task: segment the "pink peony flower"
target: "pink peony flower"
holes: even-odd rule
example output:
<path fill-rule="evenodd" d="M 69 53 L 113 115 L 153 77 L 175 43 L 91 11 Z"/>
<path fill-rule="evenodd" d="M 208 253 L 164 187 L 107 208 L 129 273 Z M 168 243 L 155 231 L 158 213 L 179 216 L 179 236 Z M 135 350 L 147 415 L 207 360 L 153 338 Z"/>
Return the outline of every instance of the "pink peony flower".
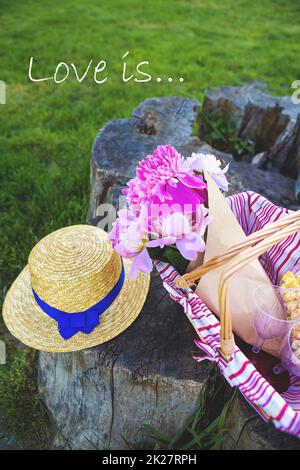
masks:
<path fill-rule="evenodd" d="M 225 174 L 228 170 L 229 164 L 223 169 L 221 169 L 221 161 L 216 158 L 213 154 L 202 154 L 192 153 L 192 156 L 186 160 L 187 167 L 193 170 L 198 172 L 207 171 L 218 186 L 218 187 L 224 191 L 228 191 L 228 182 Z"/>
<path fill-rule="evenodd" d="M 109 236 L 115 251 L 125 258 L 133 258 L 130 274 L 130 278 L 135 278 L 138 271 L 145 273 L 151 272 L 153 265 L 147 249 L 157 247 L 163 248 L 169 245 L 175 245 L 177 249 L 186 260 L 195 260 L 198 253 L 205 250 L 205 243 L 203 238 L 206 229 L 212 218 L 208 214 L 208 210 L 204 205 L 207 201 L 207 186 L 201 175 L 194 173 L 198 171 L 208 170 L 219 186 L 225 188 L 227 180 L 224 174 L 228 169 L 221 170 L 220 164 L 213 155 L 192 154 L 192 158 L 186 160 L 170 145 L 160 146 L 150 155 L 140 162 L 136 171 L 136 177 L 128 182 L 127 187 L 123 192 L 126 196 L 131 210 L 122 210 L 118 212 L 118 217 Z M 163 250 L 161 255 L 156 249 L 151 256 L 165 256 L 172 262 L 177 259 L 173 255 L 174 250 Z"/>
<path fill-rule="evenodd" d="M 130 209 L 138 213 L 143 205 L 159 204 L 164 203 L 171 205 L 178 204 L 182 207 L 186 204 L 192 204 L 194 211 L 198 204 L 206 203 L 207 198 L 206 185 L 201 176 L 194 175 L 192 170 L 185 165 L 185 161 L 179 153 L 170 145 L 158 146 L 156 150 L 138 165 L 135 178 L 129 181 L 128 187 L 122 191 L 127 197 Z"/>
<path fill-rule="evenodd" d="M 148 245 L 148 235 L 146 229 L 146 222 L 147 214 L 142 210 L 138 218 L 134 213 L 124 209 L 118 212 L 118 219 L 114 222 L 112 231 L 109 234 L 109 238 L 115 251 L 121 256 L 125 258 L 134 258 L 130 271 L 129 276 L 131 279 L 135 279 L 138 271 L 145 273 L 152 272 L 153 264 L 146 248 Z"/>
<path fill-rule="evenodd" d="M 195 218 L 181 212 L 174 212 L 170 211 L 162 217 L 153 222 L 154 227 L 156 221 L 156 226 L 159 238 L 150 241 L 147 245 L 149 247 L 158 247 L 162 248 L 167 245 L 174 244 L 185 259 L 192 260 L 196 259 L 197 253 L 205 250 L 205 243 L 202 237 L 203 237 L 207 226 L 212 219 L 208 214 L 208 209 L 202 204 L 198 206 L 198 207 L 196 220 Z"/>

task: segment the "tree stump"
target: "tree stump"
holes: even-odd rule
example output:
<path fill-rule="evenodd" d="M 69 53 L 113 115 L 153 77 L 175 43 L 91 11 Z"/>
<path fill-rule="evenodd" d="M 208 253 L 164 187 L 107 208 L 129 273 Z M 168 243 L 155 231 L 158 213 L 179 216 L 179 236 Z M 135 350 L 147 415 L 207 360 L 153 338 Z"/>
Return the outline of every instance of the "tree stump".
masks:
<path fill-rule="evenodd" d="M 208 382 L 213 365 L 207 361 L 200 364 L 193 360 L 195 332 L 185 317 L 180 306 L 171 301 L 161 284 L 158 274 L 153 273 L 149 295 L 142 311 L 137 320 L 122 334 L 108 343 L 80 352 L 58 354 L 52 353 L 39 353 L 39 391 L 57 426 L 58 432 L 53 444 L 54 448 L 64 445 L 77 449 L 96 447 L 100 449 L 153 448 L 153 442 L 144 425 L 149 424 L 170 438 L 186 426 L 197 408 L 201 394 Z M 102 216 L 98 209 L 103 202 L 112 202 L 117 207 L 120 191 L 134 174 L 137 162 L 153 151 L 158 144 L 172 144 L 186 157 L 193 152 L 213 152 L 231 163 L 230 177 L 232 193 L 249 189 L 258 190 L 276 203 L 293 196 L 293 181 L 279 174 L 273 174 L 277 184 L 270 185 L 271 174 L 243 162 L 241 164 L 234 161 L 231 156 L 212 149 L 192 134 L 199 103 L 195 100 L 176 97 L 147 99 L 134 111 L 130 119 L 118 119 L 107 124 L 99 133 L 94 144 L 91 165 L 91 197 L 87 222 L 97 225 Z M 229 421 L 232 431 L 236 423 Z M 269 445 L 276 448 L 270 437 Z M 275 185 L 277 193 L 271 192 Z M 271 436 L 277 431 L 271 430 Z"/>
<path fill-rule="evenodd" d="M 261 90 L 263 84 L 252 84 L 244 87 L 225 86 L 209 90 L 204 99 L 203 110 L 206 116 L 213 120 L 221 118 L 228 125 L 233 126 L 236 137 L 246 140 L 252 150 L 247 152 L 246 159 L 260 155 L 259 162 L 260 166 L 266 169 L 272 166 L 284 174 L 296 179 L 300 168 L 300 105 L 294 103 L 291 96 L 277 97 L 268 95 Z M 208 119 L 201 127 L 202 134 L 209 131 Z M 296 183 L 294 195 L 298 200 L 298 187 Z"/>
<path fill-rule="evenodd" d="M 208 376 L 209 364 L 204 364 L 200 366 L 192 359 L 194 332 L 188 321 L 184 317 L 181 307 L 172 303 L 161 286 L 158 276 L 153 276 L 149 296 L 139 317 L 124 333 L 111 341 L 100 346 L 86 350 L 72 353 L 40 353 L 39 362 L 39 389 L 43 399 L 52 414 L 63 439 L 56 439 L 54 445 L 59 446 L 64 441 L 74 449 L 90 448 L 92 444 L 100 449 L 115 449 L 138 448 L 144 446 L 153 446 L 149 434 L 143 427 L 148 424 L 161 431 L 170 438 L 175 434 L 176 430 L 184 428 L 196 410 L 201 392 Z"/>

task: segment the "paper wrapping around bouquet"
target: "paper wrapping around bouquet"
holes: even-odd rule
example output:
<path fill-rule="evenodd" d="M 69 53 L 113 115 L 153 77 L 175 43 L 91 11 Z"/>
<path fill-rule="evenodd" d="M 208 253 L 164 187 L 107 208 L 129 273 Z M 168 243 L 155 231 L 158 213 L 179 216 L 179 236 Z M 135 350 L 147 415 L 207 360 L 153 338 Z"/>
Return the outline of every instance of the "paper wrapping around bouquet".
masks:
<path fill-rule="evenodd" d="M 272 283 L 258 260 L 254 260 L 240 270 L 229 282 L 229 301 L 232 318 L 233 331 L 241 338 L 248 343 L 253 344 L 256 336 L 254 326 L 254 316 L 256 312 L 256 307 L 254 299 L 254 292 L 257 286 L 266 286 L 265 292 L 264 305 L 274 306 L 279 302 L 272 287 Z M 208 199 L 209 213 L 213 216 L 213 220 L 208 226 L 206 244 L 206 250 L 204 254 L 204 262 L 206 262 L 216 255 L 220 255 L 230 247 L 246 240 L 246 235 L 228 205 L 223 195 L 215 183 L 207 173 L 205 176 L 208 187 Z M 219 316 L 218 288 L 221 274 L 226 268 L 226 264 L 220 268 L 215 269 L 204 275 L 200 280 L 196 290 L 197 294 L 215 314 Z M 278 358 L 281 339 L 274 340 L 269 340 L 264 343 L 262 349 Z M 194 261 L 193 266 L 189 266 L 189 271 L 196 266 Z M 202 264 L 199 257 L 197 265 Z"/>

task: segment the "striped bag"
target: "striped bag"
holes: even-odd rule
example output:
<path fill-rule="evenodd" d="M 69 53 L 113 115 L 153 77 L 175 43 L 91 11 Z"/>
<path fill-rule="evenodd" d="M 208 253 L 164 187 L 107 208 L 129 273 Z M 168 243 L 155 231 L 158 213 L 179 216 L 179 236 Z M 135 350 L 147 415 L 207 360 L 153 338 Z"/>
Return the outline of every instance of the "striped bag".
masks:
<path fill-rule="evenodd" d="M 265 421 L 272 421 L 277 429 L 300 437 L 300 378 L 291 375 L 289 389 L 280 394 L 273 387 L 260 373 L 240 349 L 236 345 L 229 359 L 225 359 L 220 350 L 220 322 L 199 297 L 190 288 L 182 289 L 176 287 L 175 281 L 180 277 L 178 273 L 171 265 L 161 262 L 157 262 L 156 267 L 161 277 L 164 286 L 172 299 L 182 305 L 185 313 L 195 329 L 200 339 L 195 340 L 196 345 L 205 353 L 205 357 L 194 357 L 199 361 L 206 359 L 216 362 L 221 372 L 232 387 L 237 387 L 245 398 L 249 402 Z M 253 192 L 246 192 L 226 198 L 228 203 L 247 236 L 263 228 L 268 224 L 276 221 L 290 212 L 286 209 L 280 208 L 267 200 L 262 196 Z M 300 260 L 300 233 L 296 232 L 271 248 L 259 258 L 273 284 L 278 284 L 284 272 L 291 270 Z"/>

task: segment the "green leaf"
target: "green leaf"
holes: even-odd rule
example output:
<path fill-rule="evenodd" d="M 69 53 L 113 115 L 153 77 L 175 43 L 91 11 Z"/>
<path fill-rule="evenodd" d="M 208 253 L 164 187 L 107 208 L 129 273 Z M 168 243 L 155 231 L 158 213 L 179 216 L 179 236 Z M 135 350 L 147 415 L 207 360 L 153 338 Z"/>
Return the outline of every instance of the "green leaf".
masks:
<path fill-rule="evenodd" d="M 187 267 L 189 263 L 189 260 L 185 259 L 180 253 L 177 248 L 173 248 L 172 246 L 166 246 L 164 250 L 164 254 L 165 258 L 167 258 L 168 262 L 172 264 L 177 270 L 180 274 L 184 274 L 186 271 Z"/>
<path fill-rule="evenodd" d="M 165 435 L 148 424 L 144 424 L 143 427 L 152 434 L 153 437 L 162 444 L 167 445 L 168 445 L 169 441 L 169 438 Z"/>
<path fill-rule="evenodd" d="M 151 258 L 157 260 L 172 264 L 177 270 L 181 274 L 185 274 L 189 261 L 182 256 L 178 250 L 175 245 L 169 245 L 163 248 L 158 247 L 152 248 L 148 248 L 148 251 Z"/>
<path fill-rule="evenodd" d="M 165 257 L 164 256 L 164 248 L 156 247 L 152 248 L 147 248 L 149 254 L 151 258 L 155 260 L 166 261 Z"/>

